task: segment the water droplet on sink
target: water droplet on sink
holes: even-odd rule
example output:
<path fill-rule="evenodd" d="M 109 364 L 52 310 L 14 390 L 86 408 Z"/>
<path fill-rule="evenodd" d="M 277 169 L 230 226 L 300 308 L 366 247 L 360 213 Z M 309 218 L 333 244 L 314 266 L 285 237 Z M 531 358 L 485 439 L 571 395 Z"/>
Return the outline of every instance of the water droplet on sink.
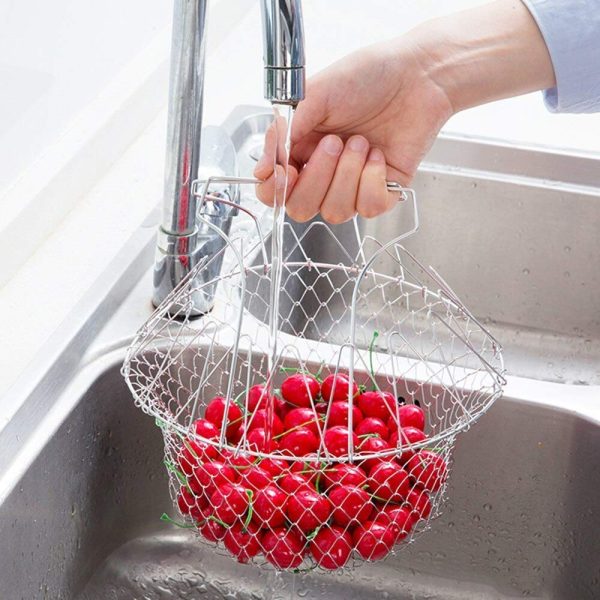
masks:
<path fill-rule="evenodd" d="M 569 252 L 571 252 L 571 247 L 569 246 L 565 246 L 564 249 L 564 251 L 568 253 Z"/>
<path fill-rule="evenodd" d="M 522 271 L 522 272 L 524 275 L 528 275 L 530 274 L 530 270 L 528 268 L 524 268 Z"/>
<path fill-rule="evenodd" d="M 483 505 L 483 508 L 487 511 L 491 511 L 492 509 L 492 505 L 488 503 L 487 503 Z"/>

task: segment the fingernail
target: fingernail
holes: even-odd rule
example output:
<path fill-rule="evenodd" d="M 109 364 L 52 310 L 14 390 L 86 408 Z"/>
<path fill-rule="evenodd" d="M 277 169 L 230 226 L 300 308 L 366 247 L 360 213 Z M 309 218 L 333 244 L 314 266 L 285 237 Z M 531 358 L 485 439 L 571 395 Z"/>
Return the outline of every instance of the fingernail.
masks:
<path fill-rule="evenodd" d="M 364 137 L 360 136 L 356 136 L 351 138 L 348 143 L 349 149 L 355 152 L 366 152 L 369 145 L 368 141 Z"/>
<path fill-rule="evenodd" d="M 343 144 L 340 138 L 334 135 L 329 135 L 324 138 L 322 142 L 322 146 L 324 151 L 329 154 L 335 156 L 340 154 L 343 148 Z"/>
<path fill-rule="evenodd" d="M 275 188 L 278 192 L 283 191 L 286 186 L 288 182 L 285 169 L 282 166 L 278 165 L 275 170 L 274 174 L 275 182 Z"/>
<path fill-rule="evenodd" d="M 380 149 L 376 148 L 372 148 L 368 156 L 368 161 L 373 162 L 384 162 L 385 159 L 383 153 Z"/>

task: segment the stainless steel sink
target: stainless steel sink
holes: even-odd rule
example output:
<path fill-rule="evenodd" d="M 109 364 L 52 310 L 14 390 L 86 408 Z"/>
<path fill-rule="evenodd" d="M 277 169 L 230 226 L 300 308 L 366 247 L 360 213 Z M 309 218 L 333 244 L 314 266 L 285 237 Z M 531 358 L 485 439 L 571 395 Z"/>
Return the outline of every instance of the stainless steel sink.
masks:
<path fill-rule="evenodd" d="M 52 435 L 0 508 L 0 529 L 3 548 L 0 559 L 3 598 L 85 598 L 91 600 L 145 598 L 197 598 L 203 590 L 206 598 L 262 598 L 261 590 L 268 581 L 267 573 L 238 565 L 200 544 L 194 535 L 159 522 L 162 511 L 171 511 L 162 459 L 162 436 L 152 421 L 135 409 L 119 372 L 121 354 L 117 352 L 90 365 L 78 377 L 87 388 L 79 398 L 71 397 L 72 409 L 57 431 Z M 596 498 L 600 483 L 597 454 L 600 443 L 600 428 L 589 420 L 551 408 L 506 399 L 496 404 L 477 426 L 460 438 L 447 509 L 429 533 L 396 557 L 382 565 L 361 567 L 352 577 L 309 576 L 296 581 L 296 593 L 308 589 L 307 597 L 456 599 L 465 598 L 498 599 L 526 595 L 538 598 L 584 599 L 598 597 L 600 540 L 597 533 L 600 522 Z M 290 576 L 279 584 L 291 588 Z"/>
<path fill-rule="evenodd" d="M 434 600 L 530 598 L 572 600 L 600 598 L 600 513 L 597 495 L 600 488 L 600 396 L 597 347 L 600 331 L 594 300 L 600 297 L 598 236 L 590 233 L 600 218 L 600 172 L 592 159 L 556 156 L 540 150 L 514 149 L 472 140 L 441 139 L 416 182 L 424 229 L 406 245 L 418 256 L 438 269 L 478 316 L 491 319 L 495 334 L 505 343 L 509 373 L 506 395 L 469 431 L 459 438 L 447 506 L 430 531 L 392 559 L 338 576 L 315 575 L 278 577 L 250 566 L 239 566 L 198 542 L 193 533 L 160 522 L 161 513 L 172 512 L 162 460 L 162 435 L 151 419 L 136 409 L 119 371 L 130 336 L 152 311 L 150 303 L 153 227 L 141 229 L 11 393 L 0 401 L 0 598 L 8 600 L 45 598 L 93 600 L 207 598 L 374 598 Z M 256 109 L 240 108 L 227 123 L 247 171 L 252 166 L 246 151 L 256 144 L 267 121 Z M 392 236 L 404 219 L 400 208 L 397 216 L 379 221 L 377 237 Z M 567 267 L 576 285 L 557 285 Z M 560 377 L 585 381 L 587 385 L 560 383 Z M 332 256 L 330 247 L 315 247 L 324 256 Z M 502 197 L 506 214 L 496 206 Z"/>

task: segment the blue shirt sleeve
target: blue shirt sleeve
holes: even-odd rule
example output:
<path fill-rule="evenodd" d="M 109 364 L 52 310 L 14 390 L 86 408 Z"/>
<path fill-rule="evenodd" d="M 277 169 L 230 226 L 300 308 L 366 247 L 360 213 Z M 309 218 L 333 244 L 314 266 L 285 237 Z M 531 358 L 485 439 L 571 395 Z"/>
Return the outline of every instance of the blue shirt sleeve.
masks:
<path fill-rule="evenodd" d="M 539 28 L 547 46 L 553 65 L 557 84 L 555 88 L 547 90 L 544 93 L 545 104 L 553 112 L 587 113 L 600 111 L 600 0 L 522 0 L 531 13 Z"/>

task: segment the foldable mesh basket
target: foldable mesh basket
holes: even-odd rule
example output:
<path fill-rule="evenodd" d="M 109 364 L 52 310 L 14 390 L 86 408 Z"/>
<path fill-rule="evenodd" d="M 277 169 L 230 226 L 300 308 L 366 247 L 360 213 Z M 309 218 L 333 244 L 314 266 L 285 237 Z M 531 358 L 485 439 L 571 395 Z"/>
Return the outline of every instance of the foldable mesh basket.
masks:
<path fill-rule="evenodd" d="M 502 392 L 503 368 L 499 345 L 433 270 L 425 267 L 395 239 L 383 244 L 366 234 L 369 225 L 357 218 L 341 227 L 315 222 L 302 228 L 285 223 L 277 332 L 268 331 L 272 269 L 267 235 L 263 235 L 257 217 L 246 218 L 221 251 L 196 267 L 137 333 L 122 370 L 139 408 L 154 417 L 164 436 L 172 499 L 186 525 L 197 532 L 199 542 L 211 544 L 240 561 L 287 570 L 350 568 L 359 562 L 380 560 L 416 539 L 441 511 L 452 462 L 452 451 L 458 435 L 472 425 Z M 214 309 L 202 318 L 191 318 L 193 301 L 215 295 Z M 216 279 L 198 285 L 196 275 L 213 261 L 224 261 Z M 270 340 L 274 333 L 278 347 L 273 361 L 269 359 Z M 204 203 L 218 202 L 206 185 L 202 197 Z M 406 190 L 404 204 L 416 206 L 412 192 Z M 323 248 L 313 260 L 309 253 Z"/>

